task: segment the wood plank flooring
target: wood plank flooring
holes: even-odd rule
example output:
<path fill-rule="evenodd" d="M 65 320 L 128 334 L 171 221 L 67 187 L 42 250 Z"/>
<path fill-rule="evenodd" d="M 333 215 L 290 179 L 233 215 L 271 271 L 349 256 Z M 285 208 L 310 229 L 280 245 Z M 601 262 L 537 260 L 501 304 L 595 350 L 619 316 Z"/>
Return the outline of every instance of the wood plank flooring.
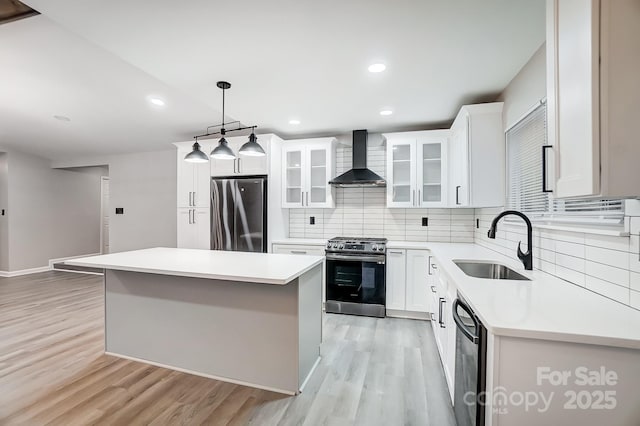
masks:
<path fill-rule="evenodd" d="M 430 326 L 427 322 L 397 319 L 383 319 L 327 314 L 324 319 L 324 342 L 321 349 L 322 361 L 302 394 L 293 397 L 204 378 L 104 355 L 103 332 L 104 311 L 102 276 L 52 271 L 44 273 L 12 278 L 0 278 L 0 425 L 7 425 L 228 425 L 428 425 L 439 426 L 456 425 Z"/>

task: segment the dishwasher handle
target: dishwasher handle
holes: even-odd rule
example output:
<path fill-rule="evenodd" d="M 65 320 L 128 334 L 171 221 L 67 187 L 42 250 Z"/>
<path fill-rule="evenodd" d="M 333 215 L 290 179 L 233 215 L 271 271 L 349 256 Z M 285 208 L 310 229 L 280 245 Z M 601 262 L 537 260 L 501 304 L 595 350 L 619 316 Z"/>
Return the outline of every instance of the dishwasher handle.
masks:
<path fill-rule="evenodd" d="M 455 299 L 453 303 L 452 310 L 453 318 L 458 328 L 463 334 L 467 338 L 474 344 L 479 344 L 479 336 L 471 331 L 469 329 L 464 323 L 460 317 L 458 311 L 458 307 L 459 307 L 466 312 L 474 323 L 475 329 L 477 332 L 479 329 L 479 323 L 476 317 L 471 310 L 468 305 L 467 305 L 459 299 Z"/>

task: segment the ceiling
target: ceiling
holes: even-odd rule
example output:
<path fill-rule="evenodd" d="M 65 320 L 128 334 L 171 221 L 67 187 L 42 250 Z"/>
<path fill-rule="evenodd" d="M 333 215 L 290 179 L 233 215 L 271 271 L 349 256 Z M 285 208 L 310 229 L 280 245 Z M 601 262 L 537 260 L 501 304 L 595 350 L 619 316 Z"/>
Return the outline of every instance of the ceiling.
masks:
<path fill-rule="evenodd" d="M 394 0 L 327 0 L 323 1 L 297 0 L 240 0 L 229 2 L 197 0 L 182 2 L 163 0 L 148 2 L 81 0 L 26 0 L 27 4 L 44 15 L 0 26 L 0 145 L 17 144 L 53 159 L 68 156 L 158 149 L 173 141 L 185 139 L 220 121 L 221 92 L 214 84 L 219 79 L 233 83 L 227 94 L 226 112 L 230 117 L 288 137 L 342 133 L 356 128 L 383 131 L 436 127 L 450 122 L 462 104 L 494 99 L 544 41 L 544 0 Z M 387 70 L 378 74 L 368 73 L 367 66 L 376 62 L 386 63 Z M 166 100 L 166 107 L 152 107 L 147 100 L 152 94 Z M 70 122 L 55 120 L 52 115 L 68 115 Z M 392 109 L 392 116 L 379 116 L 381 109 Z M 290 119 L 301 120 L 297 127 L 288 123 Z"/>

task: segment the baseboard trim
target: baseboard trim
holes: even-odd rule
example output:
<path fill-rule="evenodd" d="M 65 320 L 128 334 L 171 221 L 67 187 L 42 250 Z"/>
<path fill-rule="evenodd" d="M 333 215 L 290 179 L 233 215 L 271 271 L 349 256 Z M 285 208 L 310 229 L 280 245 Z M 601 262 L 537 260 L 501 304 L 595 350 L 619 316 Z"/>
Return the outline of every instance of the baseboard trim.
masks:
<path fill-rule="evenodd" d="M 21 270 L 13 271 L 0 271 L 0 277 L 4 277 L 7 278 L 20 276 L 38 273 L 50 271 L 50 268 L 45 266 L 46 267 L 40 267 Z"/>
<path fill-rule="evenodd" d="M 187 369 L 181 368 L 143 359 L 119 354 L 111 352 L 105 351 L 105 354 L 129 360 L 143 363 L 180 372 L 216 380 L 264 390 L 280 393 L 293 396 L 298 393 L 290 391 L 257 384 L 246 382 L 225 377 L 212 375 L 198 372 Z"/>
<path fill-rule="evenodd" d="M 47 266 L 26 269 L 13 271 L 0 271 L 0 277 L 8 278 L 32 274 L 46 272 L 52 270 L 54 270 L 53 266 L 55 263 L 64 262 L 64 261 L 78 258 L 101 255 L 98 253 L 92 253 L 94 254 L 89 254 L 73 256 L 63 258 L 55 259 L 50 259 Z M 96 273 L 90 272 L 72 271 L 59 269 L 60 271 L 82 273 L 96 275 L 102 275 Z"/>
<path fill-rule="evenodd" d="M 431 318 L 429 313 L 424 312 L 406 311 L 402 310 L 386 309 L 386 317 L 399 318 L 419 320 L 430 320 Z"/>

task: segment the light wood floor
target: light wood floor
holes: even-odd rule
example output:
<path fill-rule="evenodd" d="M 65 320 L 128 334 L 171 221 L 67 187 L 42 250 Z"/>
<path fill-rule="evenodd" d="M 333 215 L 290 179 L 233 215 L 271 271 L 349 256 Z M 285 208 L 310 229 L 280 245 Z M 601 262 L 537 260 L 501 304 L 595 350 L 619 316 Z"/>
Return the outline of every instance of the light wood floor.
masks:
<path fill-rule="evenodd" d="M 382 319 L 326 314 L 321 363 L 302 394 L 292 397 L 213 380 L 103 355 L 103 296 L 102 277 L 62 272 L 48 272 L 16 278 L 0 278 L 0 425 L 85 425 L 94 424 L 117 425 L 223 424 L 290 425 L 420 425 L 447 426 L 455 423 L 430 325 L 426 322 L 396 319 Z"/>

